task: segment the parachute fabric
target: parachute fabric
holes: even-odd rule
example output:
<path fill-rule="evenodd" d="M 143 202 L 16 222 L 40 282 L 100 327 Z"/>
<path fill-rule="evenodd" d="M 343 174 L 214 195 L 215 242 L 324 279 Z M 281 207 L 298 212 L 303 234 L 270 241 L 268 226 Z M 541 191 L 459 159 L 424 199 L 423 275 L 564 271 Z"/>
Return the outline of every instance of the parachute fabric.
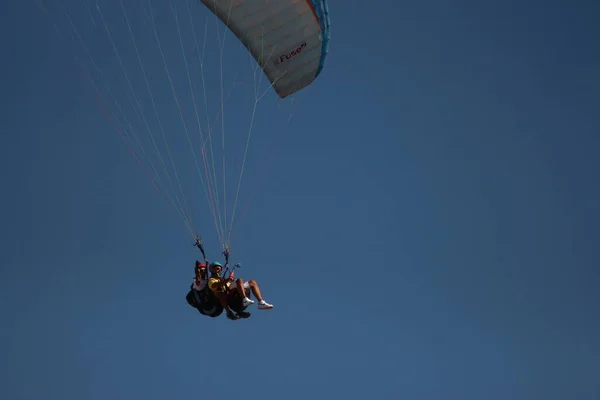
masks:
<path fill-rule="evenodd" d="M 259 64 L 278 95 L 284 98 L 311 84 L 318 76 L 323 67 L 327 53 L 330 36 L 330 24 L 326 0 L 199 0 L 227 26 L 246 47 Z"/>

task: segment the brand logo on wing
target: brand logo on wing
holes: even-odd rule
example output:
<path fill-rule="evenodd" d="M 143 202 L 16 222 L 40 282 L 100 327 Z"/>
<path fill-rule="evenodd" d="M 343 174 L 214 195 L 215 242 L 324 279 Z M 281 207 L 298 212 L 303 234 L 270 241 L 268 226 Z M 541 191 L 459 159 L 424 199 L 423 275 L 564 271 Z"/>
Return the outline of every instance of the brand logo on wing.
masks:
<path fill-rule="evenodd" d="M 287 53 L 281 54 L 275 61 L 275 65 L 281 64 L 295 57 L 301 53 L 307 46 L 307 44 L 305 41 L 294 49 Z"/>

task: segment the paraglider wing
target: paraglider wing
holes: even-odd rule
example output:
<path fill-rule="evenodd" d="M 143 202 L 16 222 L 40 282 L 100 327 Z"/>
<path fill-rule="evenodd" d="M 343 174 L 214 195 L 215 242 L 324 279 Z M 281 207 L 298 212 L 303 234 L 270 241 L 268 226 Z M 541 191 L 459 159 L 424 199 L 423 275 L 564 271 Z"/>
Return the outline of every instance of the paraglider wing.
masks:
<path fill-rule="evenodd" d="M 226 25 L 247 48 L 259 64 L 280 97 L 284 98 L 311 84 L 321 72 L 327 55 L 330 30 L 328 11 L 326 0 L 199 0 Z"/>

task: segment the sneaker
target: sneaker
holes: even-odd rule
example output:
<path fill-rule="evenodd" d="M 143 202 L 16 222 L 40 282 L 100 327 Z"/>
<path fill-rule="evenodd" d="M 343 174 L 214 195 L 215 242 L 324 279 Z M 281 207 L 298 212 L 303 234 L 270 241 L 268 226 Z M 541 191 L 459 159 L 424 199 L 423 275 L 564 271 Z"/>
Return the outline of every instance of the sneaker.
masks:
<path fill-rule="evenodd" d="M 268 303 L 264 301 L 263 301 L 259 303 L 258 308 L 261 309 L 272 309 L 274 307 L 273 305 Z"/>
<path fill-rule="evenodd" d="M 243 299 L 242 304 L 244 308 L 245 308 L 253 304 L 255 302 L 247 297 Z"/>
<path fill-rule="evenodd" d="M 227 312 L 227 314 L 226 314 L 228 319 L 233 320 L 237 320 L 241 317 L 240 316 L 232 312 Z"/>
<path fill-rule="evenodd" d="M 239 312 L 237 314 L 240 318 L 244 318 L 245 319 L 250 317 L 251 315 L 251 313 L 243 311 Z"/>

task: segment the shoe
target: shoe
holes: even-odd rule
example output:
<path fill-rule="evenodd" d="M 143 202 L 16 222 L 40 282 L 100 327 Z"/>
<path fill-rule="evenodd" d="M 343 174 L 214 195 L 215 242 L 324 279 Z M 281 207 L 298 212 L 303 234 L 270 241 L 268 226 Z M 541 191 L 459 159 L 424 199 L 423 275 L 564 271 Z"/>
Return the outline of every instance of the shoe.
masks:
<path fill-rule="evenodd" d="M 260 303 L 259 302 L 258 308 L 261 309 L 272 309 L 274 307 L 273 305 L 268 303 L 264 301 Z"/>
<path fill-rule="evenodd" d="M 243 311 L 239 312 L 236 314 L 241 318 L 245 319 L 250 317 L 251 315 L 251 313 Z"/>
<path fill-rule="evenodd" d="M 229 312 L 226 314 L 228 319 L 233 320 L 237 320 L 241 317 L 240 316 L 232 312 L 230 314 Z"/>
<path fill-rule="evenodd" d="M 255 302 L 247 297 L 243 299 L 242 304 L 244 308 L 245 308 L 253 304 Z"/>

